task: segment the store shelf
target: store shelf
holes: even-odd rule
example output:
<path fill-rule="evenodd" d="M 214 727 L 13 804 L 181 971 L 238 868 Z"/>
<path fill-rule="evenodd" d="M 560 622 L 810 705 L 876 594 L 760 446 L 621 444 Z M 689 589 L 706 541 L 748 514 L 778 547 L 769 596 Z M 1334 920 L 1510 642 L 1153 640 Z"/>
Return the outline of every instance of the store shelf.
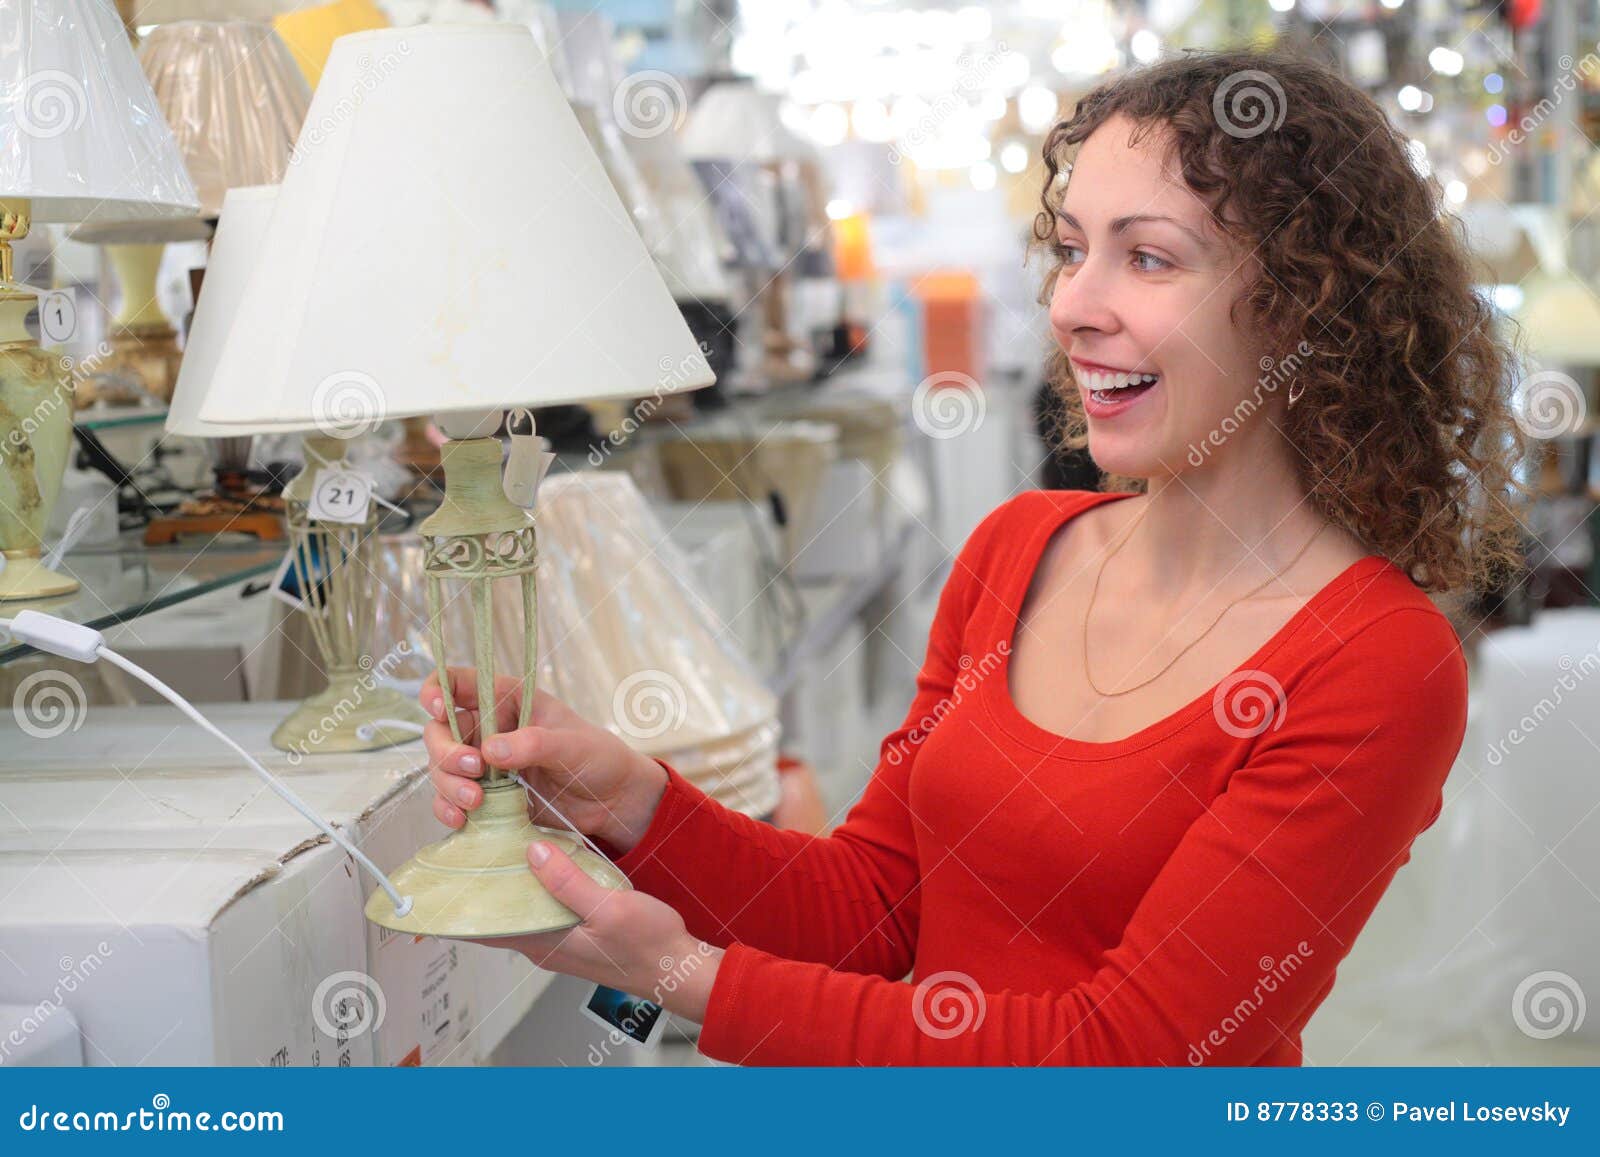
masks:
<path fill-rule="evenodd" d="M 167 408 L 160 406 L 144 407 L 114 407 L 100 408 L 92 407 L 78 412 L 74 418 L 74 425 L 81 429 L 104 430 L 164 423 L 167 416 Z"/>
<path fill-rule="evenodd" d="M 66 556 L 61 569 L 81 582 L 80 590 L 62 598 L 29 602 L 0 602 L 0 615 L 11 615 L 24 608 L 39 610 L 101 630 L 243 581 L 272 573 L 282 560 L 286 543 L 262 543 L 255 540 L 209 542 L 202 546 L 144 547 L 135 534 L 123 537 L 114 548 L 77 550 Z M 34 653 L 34 648 L 8 640 L 0 645 L 0 665 Z"/>
<path fill-rule="evenodd" d="M 910 544 L 915 522 L 907 522 L 896 530 L 879 566 L 841 587 L 837 598 L 820 613 L 808 619 L 798 636 L 785 647 L 779 657 L 774 675 L 768 680 L 768 687 L 778 696 L 783 697 L 794 687 L 807 662 L 826 651 L 845 629 L 882 590 L 898 575 Z"/>

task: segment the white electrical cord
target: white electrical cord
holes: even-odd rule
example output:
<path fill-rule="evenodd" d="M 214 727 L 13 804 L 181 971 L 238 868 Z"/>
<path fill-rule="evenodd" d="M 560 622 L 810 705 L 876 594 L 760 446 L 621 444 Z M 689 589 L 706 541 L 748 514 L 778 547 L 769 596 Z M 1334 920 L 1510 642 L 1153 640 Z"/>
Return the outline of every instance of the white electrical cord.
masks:
<path fill-rule="evenodd" d="M 273 791 L 332 840 L 347 851 L 375 877 L 394 904 L 397 916 L 406 916 L 414 904 L 411 897 L 401 895 L 387 876 L 358 848 L 343 835 L 313 812 L 310 807 L 243 748 L 214 725 L 186 700 L 154 675 L 106 646 L 101 632 L 57 617 L 25 609 L 12 619 L 0 618 L 0 627 L 10 632 L 14 638 L 44 652 L 86 663 L 104 659 L 139 679 L 165 698 L 198 725 L 236 752 Z"/>
<path fill-rule="evenodd" d="M 408 720 L 382 718 L 366 723 L 360 724 L 356 729 L 356 735 L 363 742 L 371 742 L 378 737 L 378 728 L 402 732 L 409 732 L 419 738 L 425 731 L 424 725 Z"/>

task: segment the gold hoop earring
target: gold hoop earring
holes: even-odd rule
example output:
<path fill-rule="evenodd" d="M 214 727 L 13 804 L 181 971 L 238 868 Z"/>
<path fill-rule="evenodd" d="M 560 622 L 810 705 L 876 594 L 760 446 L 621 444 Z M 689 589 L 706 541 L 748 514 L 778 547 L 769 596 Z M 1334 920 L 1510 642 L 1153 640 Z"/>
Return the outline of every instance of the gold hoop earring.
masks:
<path fill-rule="evenodd" d="M 1292 408 L 1304 393 L 1304 381 L 1297 381 L 1292 384 L 1288 394 L 1288 407 Z"/>

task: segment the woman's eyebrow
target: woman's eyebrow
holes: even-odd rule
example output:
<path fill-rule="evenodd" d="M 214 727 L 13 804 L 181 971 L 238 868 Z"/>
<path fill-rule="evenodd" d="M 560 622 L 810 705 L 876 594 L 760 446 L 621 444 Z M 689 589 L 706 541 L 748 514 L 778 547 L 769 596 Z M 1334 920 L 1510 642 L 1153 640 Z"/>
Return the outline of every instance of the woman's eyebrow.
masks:
<path fill-rule="evenodd" d="M 1139 223 L 1165 223 L 1174 226 L 1187 234 L 1204 249 L 1209 250 L 1213 248 L 1212 243 L 1205 237 L 1190 227 L 1170 216 L 1149 214 L 1137 214 L 1115 218 L 1111 223 L 1111 231 L 1113 235 L 1120 235 L 1133 225 Z M 1064 211 L 1058 211 L 1057 216 L 1060 221 L 1081 232 L 1086 232 L 1080 222 L 1072 215 Z"/>

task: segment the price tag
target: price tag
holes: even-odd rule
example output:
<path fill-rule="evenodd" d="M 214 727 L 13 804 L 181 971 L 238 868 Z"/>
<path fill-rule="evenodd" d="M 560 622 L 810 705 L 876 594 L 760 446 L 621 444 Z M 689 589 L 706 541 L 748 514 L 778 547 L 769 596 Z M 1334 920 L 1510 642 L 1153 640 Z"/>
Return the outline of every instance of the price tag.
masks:
<path fill-rule="evenodd" d="M 76 332 L 77 324 L 77 311 L 74 291 L 68 290 L 51 290 L 39 294 L 39 315 L 43 344 L 62 344 L 70 341 Z"/>
<path fill-rule="evenodd" d="M 360 472 L 345 468 L 326 468 L 318 471 L 308 507 L 308 516 L 312 521 L 358 524 L 366 523 L 369 515 L 372 498 L 372 480 Z"/>

